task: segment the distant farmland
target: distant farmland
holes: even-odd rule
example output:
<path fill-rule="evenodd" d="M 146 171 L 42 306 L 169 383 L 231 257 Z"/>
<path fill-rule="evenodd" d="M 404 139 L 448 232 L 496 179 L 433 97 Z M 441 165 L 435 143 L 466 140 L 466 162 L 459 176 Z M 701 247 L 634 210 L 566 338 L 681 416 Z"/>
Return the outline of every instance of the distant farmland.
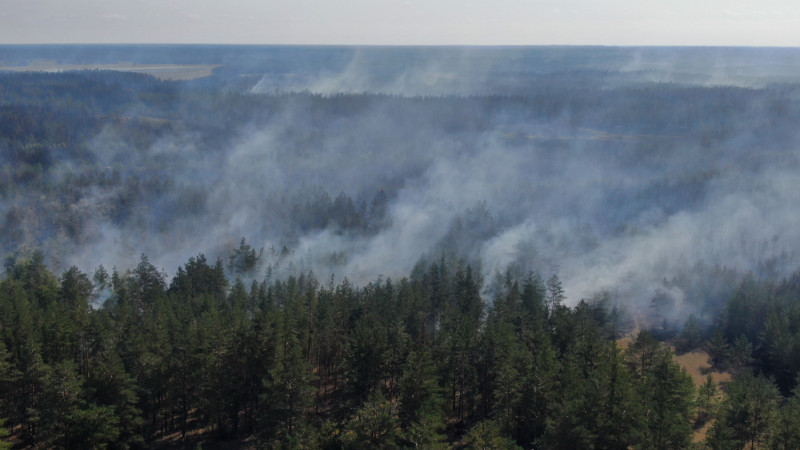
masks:
<path fill-rule="evenodd" d="M 3 66 L 0 61 L 0 71 L 21 72 L 59 72 L 93 70 L 101 70 L 142 73 L 148 74 L 163 80 L 191 80 L 210 76 L 219 65 L 187 64 L 140 64 L 124 62 L 109 64 L 62 64 L 51 61 L 41 61 L 22 66 Z"/>

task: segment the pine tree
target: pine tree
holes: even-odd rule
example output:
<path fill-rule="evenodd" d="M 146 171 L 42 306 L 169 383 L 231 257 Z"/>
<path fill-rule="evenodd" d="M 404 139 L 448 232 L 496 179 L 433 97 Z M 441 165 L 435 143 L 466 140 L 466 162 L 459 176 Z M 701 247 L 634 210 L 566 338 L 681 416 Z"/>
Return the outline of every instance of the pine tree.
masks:
<path fill-rule="evenodd" d="M 558 276 L 554 273 L 546 282 L 549 293 L 547 300 L 549 313 L 552 315 L 555 310 L 560 306 L 566 297 L 562 284 Z"/>
<path fill-rule="evenodd" d="M 80 397 L 83 380 L 79 377 L 75 364 L 71 361 L 65 361 L 55 365 L 46 374 L 43 379 L 42 412 L 42 432 L 39 439 L 51 445 L 66 447 L 69 440 L 68 432 L 71 432 L 72 418 L 78 411 L 80 407 Z"/>
<path fill-rule="evenodd" d="M 113 436 L 113 441 L 118 448 L 138 448 L 144 446 L 144 440 L 141 434 L 141 427 L 143 423 L 142 412 L 138 405 L 137 387 L 134 380 L 125 370 L 122 362 L 113 346 L 113 338 L 105 334 L 109 330 L 102 330 L 103 325 L 98 324 L 95 334 L 99 340 L 97 348 L 98 352 L 86 383 L 87 390 L 90 394 L 88 400 L 92 403 L 91 411 L 86 412 L 86 418 L 95 423 L 95 428 L 101 425 L 106 426 L 110 423 L 115 423 L 116 430 L 106 430 L 94 437 L 87 435 L 84 439 L 96 441 L 109 436 Z M 86 428 L 87 432 L 93 428 Z"/>
<path fill-rule="evenodd" d="M 345 427 L 345 444 L 346 448 L 363 449 L 395 448 L 401 438 L 399 430 L 395 406 L 383 396 L 379 389 L 370 394 L 366 402 L 357 410 Z"/>
<path fill-rule="evenodd" d="M 717 386 L 711 374 L 708 374 L 705 383 L 698 389 L 696 403 L 697 414 L 695 422 L 696 426 L 701 426 L 710 420 L 713 415 L 716 408 L 718 391 Z"/>
<path fill-rule="evenodd" d="M 298 427 L 302 425 L 313 401 L 314 388 L 313 383 L 315 379 L 311 366 L 302 350 L 302 346 L 293 328 L 284 325 L 278 338 L 275 363 L 264 382 L 265 391 L 260 402 L 264 411 L 263 418 L 268 428 L 276 430 L 277 435 L 286 434 L 290 436 L 294 436 Z"/>
<path fill-rule="evenodd" d="M 497 423 L 487 419 L 477 423 L 465 436 L 463 440 L 466 448 L 482 450 L 509 450 L 520 449 L 512 439 L 504 435 L 500 427 Z"/>
<path fill-rule="evenodd" d="M 244 237 L 242 237 L 238 248 L 234 249 L 229 257 L 228 267 L 232 277 L 248 277 L 252 276 L 263 254 L 263 248 L 257 251 L 247 243 Z"/>
<path fill-rule="evenodd" d="M 21 375 L 15 365 L 11 360 L 11 355 L 7 350 L 4 341 L 0 338 L 0 400 L 0 414 L 6 416 L 13 413 L 17 405 L 15 405 L 15 388 Z"/>
<path fill-rule="evenodd" d="M 711 361 L 713 367 L 719 370 L 725 369 L 730 359 L 730 347 L 725 337 L 719 329 L 715 329 L 710 339 L 707 344 L 708 351 Z"/>
<path fill-rule="evenodd" d="M 388 344 L 387 331 L 374 317 L 361 317 L 355 324 L 349 334 L 346 350 L 346 359 L 348 382 L 351 393 L 359 400 L 364 399 L 379 386 L 380 382 L 383 378 L 383 357 L 386 353 Z"/>
<path fill-rule="evenodd" d="M 632 379 L 625 367 L 622 354 L 613 342 L 604 341 L 598 338 L 599 331 L 595 328 L 593 332 L 579 338 L 573 349 L 565 355 L 562 369 L 558 377 L 559 385 L 553 399 L 551 413 L 547 420 L 547 427 L 542 443 L 548 448 L 566 449 L 579 448 L 599 448 L 626 449 L 633 445 L 642 426 L 642 417 Z"/>
<path fill-rule="evenodd" d="M 5 426 L 5 419 L 0 419 L 0 450 L 9 450 L 12 448 L 12 444 L 5 439 L 10 435 L 9 430 Z"/>
<path fill-rule="evenodd" d="M 406 439 L 412 442 L 416 447 L 427 447 L 433 445 L 443 437 L 439 434 L 444 429 L 443 398 L 443 390 L 439 385 L 435 366 L 430 355 L 424 348 L 418 351 L 410 352 L 405 363 L 403 374 L 399 384 L 399 408 L 398 415 L 400 424 L 405 431 Z"/>
<path fill-rule="evenodd" d="M 764 378 L 755 376 L 746 369 L 737 374 L 736 378 L 727 385 L 727 393 L 719 409 L 719 415 L 710 431 L 708 441 L 710 446 L 716 449 L 739 448 L 748 448 L 752 450 L 760 447 L 767 437 L 768 426 L 773 422 L 779 396 L 778 390 L 772 382 Z"/>
<path fill-rule="evenodd" d="M 730 361 L 733 366 L 737 368 L 743 368 L 749 365 L 753 362 L 753 347 L 748 338 L 744 335 L 740 335 L 734 340 L 733 345 L 730 349 L 729 354 Z"/>
<path fill-rule="evenodd" d="M 65 448 L 81 448 L 90 449 L 105 448 L 114 445 L 124 449 L 130 442 L 120 442 L 120 420 L 112 406 L 101 406 L 90 404 L 74 411 L 68 418 L 68 433 L 65 439 Z"/>
<path fill-rule="evenodd" d="M 694 399 L 694 385 L 689 375 L 673 360 L 673 356 L 667 348 L 660 352 L 654 365 L 641 384 L 640 396 L 644 401 L 645 408 L 644 412 L 646 432 L 643 439 L 644 447 L 662 450 L 688 447 L 691 442 L 692 433 L 691 422 Z"/>
<path fill-rule="evenodd" d="M 62 274 L 59 295 L 60 310 L 64 312 L 58 321 L 70 323 L 68 330 L 71 337 L 67 340 L 68 352 L 66 356 L 74 359 L 78 364 L 79 373 L 84 377 L 88 375 L 90 363 L 89 359 L 90 345 L 87 334 L 89 325 L 90 303 L 92 296 L 93 286 L 88 276 L 73 266 Z"/>
<path fill-rule="evenodd" d="M 694 315 L 690 315 L 686 321 L 677 339 L 676 346 L 678 352 L 688 352 L 693 350 L 701 344 L 701 331 L 699 323 Z"/>
<path fill-rule="evenodd" d="M 442 360 L 446 361 L 444 379 L 448 380 L 450 388 L 450 401 L 451 409 L 460 422 L 473 413 L 474 404 L 472 392 L 477 388 L 477 374 L 476 370 L 477 348 L 483 308 L 479 283 L 473 276 L 471 267 L 467 267 L 465 271 L 458 270 L 453 281 L 453 289 L 454 297 L 444 306 L 441 329 L 437 336 L 437 351 Z"/>
<path fill-rule="evenodd" d="M 784 404 L 779 408 L 773 421 L 770 425 L 768 444 L 768 448 L 778 450 L 791 450 L 800 448 L 800 398 L 797 397 L 798 389 L 795 389 L 795 393 L 793 397 L 784 401 Z"/>

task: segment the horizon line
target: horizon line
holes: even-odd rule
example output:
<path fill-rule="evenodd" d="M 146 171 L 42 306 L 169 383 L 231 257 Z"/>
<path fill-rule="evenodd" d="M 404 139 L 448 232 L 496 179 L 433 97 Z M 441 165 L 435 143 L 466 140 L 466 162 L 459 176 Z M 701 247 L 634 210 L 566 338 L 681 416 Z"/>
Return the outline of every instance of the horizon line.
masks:
<path fill-rule="evenodd" d="M 335 43 L 213 43 L 161 42 L 157 43 L 149 42 L 79 42 L 59 43 L 51 42 L 49 43 L 0 43 L 0 46 L 13 46 L 17 47 L 34 46 L 166 46 L 206 46 L 229 47 L 340 47 L 401 48 L 417 47 L 422 48 L 529 48 L 533 47 L 566 48 L 584 48 L 588 47 L 595 48 L 742 48 L 765 49 L 800 49 L 800 46 L 786 45 L 740 45 L 732 44 L 720 45 L 700 44 L 696 45 L 684 44 L 552 44 L 357 44 Z"/>

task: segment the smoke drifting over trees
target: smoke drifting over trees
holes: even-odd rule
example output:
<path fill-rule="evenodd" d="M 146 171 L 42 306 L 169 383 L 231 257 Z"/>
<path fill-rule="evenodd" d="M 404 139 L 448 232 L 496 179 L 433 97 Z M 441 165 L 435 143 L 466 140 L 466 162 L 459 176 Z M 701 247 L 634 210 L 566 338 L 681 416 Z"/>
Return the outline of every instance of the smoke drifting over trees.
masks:
<path fill-rule="evenodd" d="M 0 59 L 16 69 L 0 73 L 0 248 L 6 258 L 0 284 L 0 437 L 20 446 L 56 448 L 213 446 L 290 448 L 689 448 L 698 429 L 710 423 L 705 446 L 798 448 L 800 348 L 799 204 L 800 51 L 767 49 L 575 48 L 371 48 L 148 46 L 0 47 Z M 707 351 L 711 371 L 730 371 L 730 383 L 709 376 L 701 387 L 681 368 L 668 344 L 682 352 Z M 176 82 L 118 69 L 139 64 L 214 67 L 210 76 Z M 113 65 L 115 71 L 48 72 L 82 65 Z M 617 339 L 634 333 L 626 347 Z"/>
<path fill-rule="evenodd" d="M 212 77 L 186 82 L 166 82 L 139 75 L 109 72 L 75 72 L 60 74 L 2 74 L 2 211 L 3 252 L 40 246 L 53 267 L 134 266 L 142 252 L 169 274 L 198 250 L 225 259 L 241 238 L 264 253 L 250 277 L 308 272 L 363 282 L 408 274 L 419 260 L 457 257 L 477 266 L 486 281 L 507 270 L 560 275 L 569 304 L 607 292 L 615 301 L 647 312 L 654 297 L 667 297 L 680 318 L 695 312 L 698 277 L 722 268 L 780 278 L 797 268 L 800 245 L 797 136 L 798 90 L 793 70 L 800 62 L 800 53 L 791 50 L 542 48 L 524 49 L 237 48 L 79 47 L 60 54 L 61 63 L 131 61 L 223 64 Z M 11 63 L 54 58 L 52 47 L 4 48 Z"/>

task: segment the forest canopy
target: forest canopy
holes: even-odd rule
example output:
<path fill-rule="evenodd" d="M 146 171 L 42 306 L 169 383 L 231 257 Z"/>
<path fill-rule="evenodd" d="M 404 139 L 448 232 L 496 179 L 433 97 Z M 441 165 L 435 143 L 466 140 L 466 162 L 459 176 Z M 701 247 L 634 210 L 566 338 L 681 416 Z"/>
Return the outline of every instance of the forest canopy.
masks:
<path fill-rule="evenodd" d="M 92 448 L 166 447 L 233 440 L 243 446 L 339 448 L 482 446 L 492 448 L 689 448 L 694 429 L 713 422 L 706 444 L 711 448 L 743 448 L 751 443 L 789 449 L 798 444 L 797 362 L 790 358 L 800 341 L 792 311 L 797 311 L 797 276 L 778 285 L 745 279 L 725 302 L 721 320 L 712 330 L 692 330 L 689 321 L 670 346 L 658 340 L 656 331 L 639 330 L 625 348 L 616 339 L 633 331 L 629 316 L 605 298 L 565 306 L 560 282 L 555 274 L 546 281 L 532 273 L 520 278 L 509 273 L 495 281 L 490 298 L 482 295 L 482 282 L 470 265 L 444 259 L 416 267 L 410 276 L 395 280 L 378 278 L 362 287 L 318 280 L 312 273 L 246 284 L 238 277 L 231 279 L 222 259 L 211 264 L 203 254 L 190 258 L 169 281 L 143 254 L 136 268 L 108 273 L 101 265 L 91 277 L 73 266 L 57 277 L 44 266 L 41 252 L 8 261 L 0 287 L 0 365 L 2 414 L 18 446 Z M 711 355 L 714 367 L 735 372 L 723 395 L 711 377 L 699 387 L 674 358 L 674 345 L 684 352 L 703 348 Z M 741 314 L 743 296 L 762 300 L 752 308 L 760 314 Z M 241 259 L 243 245 L 231 252 L 232 271 Z"/>
<path fill-rule="evenodd" d="M 800 298 L 798 197 L 800 80 L 757 49 L 635 49 L 631 48 L 427 49 L 127 47 L 15 48 L 0 47 L 18 66 L 34 55 L 64 64 L 111 63 L 122 55 L 139 62 L 213 65 L 209 77 L 173 82 L 142 74 L 100 70 L 57 72 L 0 72 L 0 251 L 4 257 L 0 299 L 0 438 L 20 447 L 129 448 L 230 444 L 243 447 L 341 448 L 442 447 L 473 448 L 797 448 Z M 709 357 L 707 372 L 731 377 L 696 383 L 675 357 L 695 352 Z M 800 54 L 776 51 L 793 62 Z"/>

